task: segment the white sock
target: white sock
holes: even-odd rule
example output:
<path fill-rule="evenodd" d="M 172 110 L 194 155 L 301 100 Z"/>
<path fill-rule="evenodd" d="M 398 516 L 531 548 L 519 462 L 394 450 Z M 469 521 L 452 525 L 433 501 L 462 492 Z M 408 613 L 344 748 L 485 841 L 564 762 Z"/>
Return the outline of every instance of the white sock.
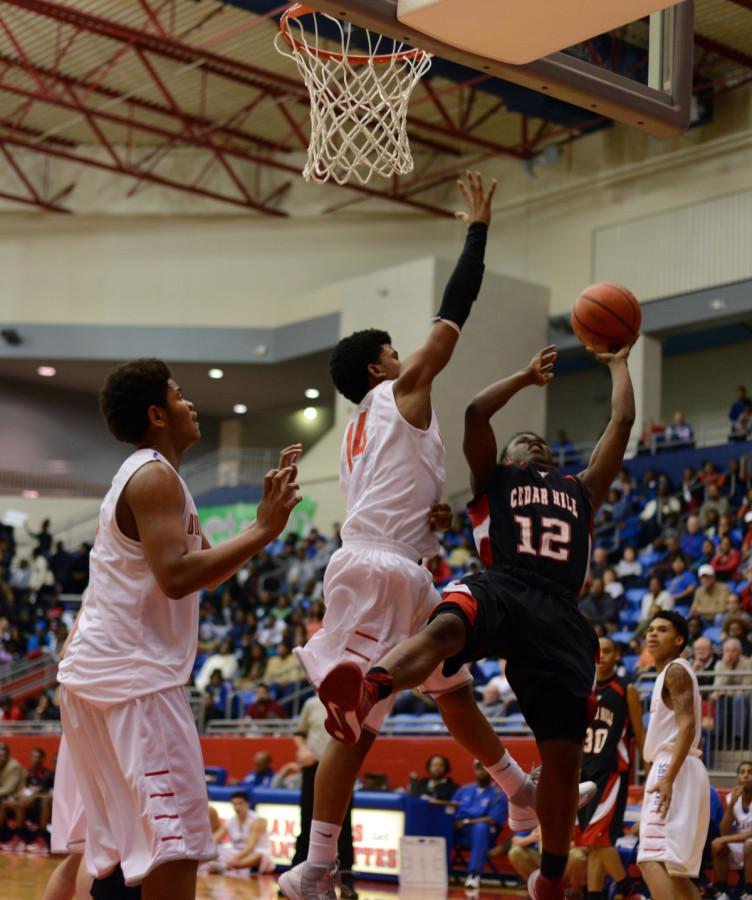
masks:
<path fill-rule="evenodd" d="M 317 820 L 313 820 L 311 824 L 310 840 L 307 861 L 317 865 L 333 864 L 337 856 L 337 843 L 341 830 L 341 826 L 335 826 L 330 823 Z"/>
<path fill-rule="evenodd" d="M 534 802 L 535 794 L 535 788 L 529 782 L 525 773 L 506 750 L 498 762 L 485 768 L 494 781 L 504 792 L 508 797 L 521 805 L 529 805 Z"/>

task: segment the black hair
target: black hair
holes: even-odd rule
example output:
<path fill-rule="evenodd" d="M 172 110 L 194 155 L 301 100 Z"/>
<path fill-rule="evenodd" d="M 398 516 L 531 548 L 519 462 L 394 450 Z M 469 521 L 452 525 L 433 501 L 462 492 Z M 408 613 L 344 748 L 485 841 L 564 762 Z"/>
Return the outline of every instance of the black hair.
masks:
<path fill-rule="evenodd" d="M 169 380 L 172 373 L 163 361 L 152 358 L 140 359 L 124 364 L 110 373 L 100 394 L 100 408 L 110 431 L 118 440 L 135 445 L 145 439 L 149 426 L 148 410 L 153 405 L 165 407 Z"/>
<path fill-rule="evenodd" d="M 677 633 L 682 639 L 682 644 L 679 651 L 683 651 L 688 642 L 689 634 L 688 623 L 686 618 L 674 610 L 662 610 L 651 618 L 650 623 L 658 619 L 662 619 L 671 623 Z"/>
<path fill-rule="evenodd" d="M 249 798 L 246 792 L 238 790 L 233 793 L 230 798 L 231 800 L 238 799 L 242 799 L 249 803 L 250 803 Z"/>
<path fill-rule="evenodd" d="M 508 440 L 502 450 L 499 458 L 502 463 L 508 459 L 508 450 L 511 444 L 519 437 L 523 435 L 532 435 L 545 443 L 545 440 L 536 433 L 531 430 L 525 430 L 514 433 Z"/>
<path fill-rule="evenodd" d="M 747 759 L 749 760 L 744 760 L 740 762 L 738 766 L 736 771 L 737 775 L 739 774 L 742 767 L 746 765 L 752 766 L 752 760 Z"/>
<path fill-rule="evenodd" d="M 368 366 L 377 362 L 383 346 L 391 343 L 391 337 L 387 332 L 375 329 L 369 329 L 356 332 L 340 340 L 331 353 L 329 361 L 330 374 L 334 385 L 338 392 L 352 402 L 358 404 L 366 395 L 370 389 Z"/>
<path fill-rule="evenodd" d="M 443 761 L 445 769 L 445 774 L 448 775 L 451 770 L 451 765 L 450 760 L 446 756 L 442 754 L 435 753 L 430 755 L 426 761 L 426 766 L 425 764 L 426 771 L 429 771 L 431 761 L 435 758 L 439 758 Z"/>

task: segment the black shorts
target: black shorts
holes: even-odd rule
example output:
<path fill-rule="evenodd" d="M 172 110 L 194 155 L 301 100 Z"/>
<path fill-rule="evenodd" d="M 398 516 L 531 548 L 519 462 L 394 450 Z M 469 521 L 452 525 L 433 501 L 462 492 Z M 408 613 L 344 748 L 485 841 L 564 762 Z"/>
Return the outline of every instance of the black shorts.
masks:
<path fill-rule="evenodd" d="M 593 778 L 597 785 L 596 795 L 587 805 L 577 812 L 577 828 L 575 832 L 575 846 L 614 846 L 617 839 L 624 835 L 624 819 L 628 795 L 628 773 L 612 772 Z M 598 818 L 592 821 L 597 810 Z"/>
<path fill-rule="evenodd" d="M 579 611 L 574 597 L 545 590 L 504 571 L 490 569 L 482 573 L 465 578 L 446 589 L 442 603 L 434 610 L 431 619 L 443 613 L 457 614 L 465 623 L 467 636 L 463 651 L 445 661 L 444 674 L 448 676 L 458 671 L 462 664 L 495 655 L 507 661 L 505 673 L 520 705 L 520 709 L 539 743 L 549 739 L 568 739 L 581 744 L 593 712 L 592 699 L 598 643 L 594 629 Z"/>

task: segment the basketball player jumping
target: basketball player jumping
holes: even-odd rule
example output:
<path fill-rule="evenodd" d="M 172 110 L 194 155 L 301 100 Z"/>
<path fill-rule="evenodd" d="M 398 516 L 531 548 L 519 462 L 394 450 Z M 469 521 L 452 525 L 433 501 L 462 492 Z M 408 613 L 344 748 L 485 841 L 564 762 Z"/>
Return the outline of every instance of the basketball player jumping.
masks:
<path fill-rule="evenodd" d="M 620 900 L 631 893 L 631 885 L 614 844 L 622 836 L 629 778 L 629 764 L 628 741 L 630 734 L 634 736 L 639 752 L 643 752 L 644 732 L 639 694 L 633 685 L 617 675 L 619 652 L 613 639 L 601 636 L 595 688 L 596 710 L 584 741 L 581 777 L 595 782 L 598 787 L 597 794 L 578 814 L 578 828 L 575 838 L 575 847 L 588 847 L 587 864 L 587 900 L 602 900 L 605 874 L 609 874 L 616 886 L 613 900 Z"/>
<path fill-rule="evenodd" d="M 460 183 L 469 208 L 461 216 L 469 225 L 466 242 L 425 345 L 401 363 L 387 333 L 373 330 L 358 332 L 342 340 L 331 355 L 331 372 L 337 390 L 359 407 L 346 431 L 341 460 L 341 482 L 347 498 L 347 517 L 342 529 L 343 546 L 331 559 L 325 577 L 326 612 L 322 628 L 297 654 L 326 706 L 331 679 L 327 677 L 338 661 L 346 660 L 359 677 L 396 644 L 423 626 L 439 600 L 428 571 L 416 562 L 438 552 L 438 542 L 431 531 L 426 512 L 442 493 L 445 479 L 444 448 L 431 399 L 432 381 L 448 363 L 482 284 L 484 254 L 495 184 L 485 193 L 481 176 L 468 173 L 468 187 Z M 338 836 L 357 774 L 391 705 L 390 698 L 374 704 L 361 724 L 346 715 L 326 725 L 349 743 L 329 742 L 316 775 L 314 809 L 308 859 L 280 877 L 281 891 L 292 900 L 334 898 L 334 868 Z M 448 678 L 436 671 L 439 661 L 416 682 L 433 695 L 451 732 L 485 767 L 510 798 L 510 818 L 520 822 L 520 829 L 535 826 L 535 785 L 505 751 L 473 700 L 471 674 L 461 666 Z"/>
<path fill-rule="evenodd" d="M 201 438 L 196 411 L 162 361 L 151 359 L 129 363 L 110 374 L 101 395 L 102 410 L 112 435 L 136 448 L 116 474 L 101 507 L 90 565 L 90 581 L 75 629 L 59 667 L 60 701 L 63 727 L 86 819 L 85 860 L 88 872 L 101 879 L 120 866 L 126 885 L 140 885 L 143 900 L 194 900 L 198 861 L 216 857 L 207 815 L 207 797 L 200 743 L 184 690 L 194 662 L 198 629 L 198 590 L 224 581 L 283 530 L 291 511 L 300 499 L 295 477 L 300 445 L 283 450 L 279 469 L 267 473 L 256 522 L 243 533 L 212 549 L 203 537 L 194 503 L 178 472 L 183 454 Z"/>
<path fill-rule="evenodd" d="M 654 616 L 647 630 L 646 647 L 655 664 L 658 675 L 652 694 L 649 723 L 645 740 L 644 759 L 652 764 L 646 782 L 640 826 L 638 863 L 653 900 L 700 900 L 700 892 L 691 879 L 699 875 L 709 824 L 709 780 L 699 747 L 701 736 L 701 699 L 696 676 L 690 664 L 681 655 L 688 639 L 687 621 L 675 611 L 662 611 Z"/>
<path fill-rule="evenodd" d="M 528 888 L 533 898 L 563 898 L 563 880 L 578 803 L 578 784 L 583 740 L 591 716 L 597 642 L 594 630 L 578 610 L 577 598 L 588 573 L 593 515 L 603 501 L 621 466 L 635 415 L 633 390 L 627 364 L 630 347 L 596 356 L 610 368 L 613 387 L 611 419 L 593 453 L 588 468 L 577 477 L 561 475 L 545 440 L 528 431 L 514 435 L 503 451 L 500 464 L 491 419 L 517 392 L 530 385 L 546 386 L 552 379 L 557 350 L 552 345 L 539 352 L 525 369 L 481 391 L 466 410 L 464 446 L 475 497 L 469 507 L 479 552 L 488 569 L 446 587 L 442 604 L 433 612 L 429 626 L 388 653 L 364 679 L 346 662 L 331 672 L 326 700 L 332 719 L 364 722 L 371 708 L 395 691 L 418 685 L 445 659 L 443 674 L 453 678 L 464 662 L 492 655 L 507 659 L 506 674 L 537 742 L 543 764 L 536 798 L 543 845 L 541 870 L 532 874 Z"/>

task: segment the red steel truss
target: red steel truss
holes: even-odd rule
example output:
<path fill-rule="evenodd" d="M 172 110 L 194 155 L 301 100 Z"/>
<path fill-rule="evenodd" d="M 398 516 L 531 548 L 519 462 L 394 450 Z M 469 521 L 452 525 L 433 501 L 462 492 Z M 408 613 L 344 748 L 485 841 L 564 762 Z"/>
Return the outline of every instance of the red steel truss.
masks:
<path fill-rule="evenodd" d="M 300 168 L 290 160 L 290 152 L 306 150 L 307 142 L 308 94 L 301 81 L 176 37 L 168 21 L 173 4 L 164 0 L 137 0 L 144 23 L 138 28 L 53 0 L 0 0 L 0 31 L 7 49 L 0 53 L 0 91 L 19 100 L 12 114 L 0 117 L 0 156 L 18 184 L 18 191 L 0 192 L 0 197 L 54 212 L 69 212 L 62 202 L 74 187 L 72 183 L 53 196 L 28 163 L 36 155 L 105 170 L 130 179 L 129 197 L 145 184 L 153 184 L 267 215 L 286 216 L 278 205 Z M 451 179 L 466 166 L 499 155 L 527 160 L 551 139 L 571 140 L 596 120 L 592 118 L 559 131 L 544 123 L 532 133 L 528 119 L 521 115 L 519 140 L 511 147 L 478 136 L 477 129 L 504 104 L 474 115 L 479 87 L 490 77 L 480 74 L 465 82 L 439 91 L 429 80 L 418 86 L 409 119 L 410 141 L 426 150 L 424 170 L 407 179 L 394 179 L 382 189 L 354 184 L 346 188 L 364 198 L 378 198 L 437 215 L 452 215 L 448 210 L 420 200 L 418 195 Z M 238 110 L 228 119 L 215 119 L 205 107 L 200 114 L 183 108 L 165 72 L 164 60 L 199 71 L 205 87 L 207 79 L 219 79 L 244 92 Z M 56 23 L 56 42 L 53 65 L 41 65 L 23 29 L 12 24 L 11 7 Z M 86 32 L 108 41 L 109 53 L 91 72 L 71 71 L 76 39 Z M 174 147 L 197 148 L 197 172 L 191 178 L 160 172 L 159 165 Z M 124 93 L 108 85 L 108 77 L 125 60 L 138 62 L 141 88 Z M 70 113 L 63 124 L 44 130 L 28 125 L 30 111 L 50 107 Z M 259 110 L 275 110 L 286 133 L 281 140 L 270 139 L 259 122 Z M 252 29 L 287 6 L 283 4 L 264 16 L 249 16 L 247 22 L 210 41 L 213 46 L 243 30 Z M 260 188 L 255 175 L 260 168 L 282 173 L 279 184 Z M 87 125 L 87 141 L 73 140 L 66 131 L 66 122 Z M 206 184 L 208 174 L 221 170 L 224 187 Z M 423 108 L 439 113 L 438 123 L 420 116 Z M 438 153 L 445 157 L 434 167 Z"/>

